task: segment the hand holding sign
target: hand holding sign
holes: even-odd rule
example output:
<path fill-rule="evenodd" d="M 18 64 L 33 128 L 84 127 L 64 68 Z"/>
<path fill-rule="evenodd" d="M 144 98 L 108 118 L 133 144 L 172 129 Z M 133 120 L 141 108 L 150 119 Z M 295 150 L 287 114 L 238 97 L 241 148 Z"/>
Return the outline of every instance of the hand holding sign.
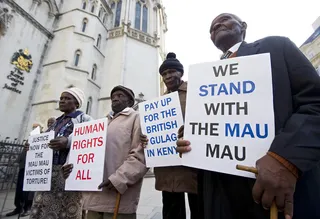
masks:
<path fill-rule="evenodd" d="M 49 147 L 54 150 L 58 151 L 67 147 L 68 139 L 65 137 L 63 136 L 59 136 L 61 137 L 58 137 L 54 139 L 51 140 L 49 144 Z"/>
<path fill-rule="evenodd" d="M 69 164 L 62 166 L 61 170 L 62 168 L 63 178 L 66 179 L 67 179 L 72 171 L 73 169 L 73 164 Z"/>
<path fill-rule="evenodd" d="M 116 189 L 113 185 L 109 179 L 105 180 L 98 186 L 98 189 L 106 188 L 110 190 L 116 190 Z"/>
<path fill-rule="evenodd" d="M 148 138 L 146 135 L 142 134 L 140 136 L 140 140 L 143 147 L 145 148 L 148 144 L 149 139 Z"/>

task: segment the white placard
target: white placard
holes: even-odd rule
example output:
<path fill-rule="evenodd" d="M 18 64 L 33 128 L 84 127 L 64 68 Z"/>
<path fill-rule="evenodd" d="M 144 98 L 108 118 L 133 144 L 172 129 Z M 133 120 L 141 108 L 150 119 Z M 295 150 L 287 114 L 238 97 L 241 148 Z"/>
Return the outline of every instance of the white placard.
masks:
<path fill-rule="evenodd" d="M 107 131 L 108 121 L 106 117 L 102 119 L 96 120 L 79 124 L 75 124 L 74 129 L 72 135 L 72 143 L 70 149 L 68 163 L 73 164 L 73 169 L 70 175 L 66 181 L 65 190 L 70 191 L 102 191 L 97 188 L 103 181 L 104 172 L 105 164 L 105 156 L 107 135 Z"/>
<path fill-rule="evenodd" d="M 38 126 L 30 132 L 30 136 L 35 135 L 37 135 L 41 133 L 40 130 L 40 126 Z"/>
<path fill-rule="evenodd" d="M 140 118 L 142 133 L 147 136 L 149 140 L 148 145 L 145 150 L 145 154 L 147 167 L 151 167 L 172 166 L 181 165 L 181 160 L 178 155 L 176 151 L 176 146 L 177 134 L 179 129 L 183 124 L 183 120 L 180 103 L 179 99 L 178 92 L 174 92 L 155 99 L 139 103 L 139 108 Z"/>
<path fill-rule="evenodd" d="M 255 166 L 256 161 L 266 154 L 275 136 L 273 100 L 272 75 L 271 68 L 270 53 L 243 57 L 233 58 L 210 63 L 197 64 L 190 67 L 189 74 L 184 138 L 191 142 L 192 152 L 183 155 L 183 164 L 191 167 L 230 174 L 254 178 L 254 174 L 235 169 L 237 164 L 251 166 Z"/>
<path fill-rule="evenodd" d="M 52 165 L 53 153 L 52 149 L 50 149 L 48 145 L 50 140 L 54 139 L 54 131 L 49 132 L 30 136 L 28 141 L 30 145 L 26 157 L 26 161 L 24 177 L 23 191 L 50 191 L 51 187 Z"/>

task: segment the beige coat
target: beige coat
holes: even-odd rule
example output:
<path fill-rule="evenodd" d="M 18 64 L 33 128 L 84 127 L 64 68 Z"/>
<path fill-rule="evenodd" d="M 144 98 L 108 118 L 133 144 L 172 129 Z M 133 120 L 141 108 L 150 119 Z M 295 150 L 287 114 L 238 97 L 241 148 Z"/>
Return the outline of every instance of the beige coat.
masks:
<path fill-rule="evenodd" d="M 156 181 L 156 186 L 155 184 L 156 189 L 160 191 L 175 192 L 184 192 L 197 194 L 197 170 L 193 168 L 186 167 L 180 166 L 175 166 L 173 167 L 160 167 L 154 168 L 154 170 Z M 185 119 L 186 98 L 187 92 L 187 82 L 183 82 L 183 84 L 179 87 L 178 91 L 183 117 Z"/>
<path fill-rule="evenodd" d="M 136 212 L 140 196 L 140 194 L 143 178 L 147 171 L 143 149 L 140 143 L 140 138 L 141 130 L 138 112 L 135 111 L 131 108 L 127 108 L 113 118 L 108 115 L 109 123 L 107 133 L 106 153 L 104 178 L 109 179 L 118 191 L 122 194 L 120 204 L 119 213 L 130 214 Z M 116 191 L 105 189 L 101 192 L 84 192 L 84 210 L 113 213 L 116 199 Z"/>

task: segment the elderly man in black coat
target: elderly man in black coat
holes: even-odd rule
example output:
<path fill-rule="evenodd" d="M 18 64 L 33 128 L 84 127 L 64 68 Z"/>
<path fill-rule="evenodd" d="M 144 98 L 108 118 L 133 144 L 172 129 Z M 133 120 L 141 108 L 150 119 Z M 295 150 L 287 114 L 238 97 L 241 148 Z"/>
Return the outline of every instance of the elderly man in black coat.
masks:
<path fill-rule="evenodd" d="M 320 169 L 319 165 L 320 157 L 320 79 L 315 69 L 307 59 L 289 39 L 284 37 L 267 37 L 252 43 L 244 42 L 247 24 L 233 14 L 224 13 L 216 17 L 212 22 L 210 29 L 211 39 L 215 45 L 224 53 L 222 58 L 228 58 L 265 53 L 270 53 L 271 59 L 275 124 L 275 137 L 267 154 L 255 162 L 259 173 L 256 180 L 221 173 L 199 170 L 198 181 L 203 216 L 199 215 L 198 219 L 266 219 L 270 217 L 268 211 L 274 199 L 279 210 L 279 218 L 296 219 L 320 218 Z M 179 140 L 177 150 L 182 153 L 190 151 L 192 142 L 185 140 Z"/>

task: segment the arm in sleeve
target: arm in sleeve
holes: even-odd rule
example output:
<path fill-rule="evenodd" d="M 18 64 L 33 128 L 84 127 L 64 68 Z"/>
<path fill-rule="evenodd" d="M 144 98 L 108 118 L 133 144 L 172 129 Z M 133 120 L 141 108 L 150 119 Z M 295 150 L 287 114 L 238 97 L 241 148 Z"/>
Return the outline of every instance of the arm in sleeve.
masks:
<path fill-rule="evenodd" d="M 88 121 L 92 121 L 93 119 L 92 117 L 86 114 L 83 114 L 82 121 L 79 121 L 79 123 L 88 122 Z M 67 149 L 68 148 L 72 147 L 71 146 L 72 140 L 72 135 L 71 133 L 68 137 Z"/>
<path fill-rule="evenodd" d="M 133 185 L 143 178 L 147 171 L 148 170 L 146 166 L 145 161 L 144 150 L 140 142 L 141 128 L 138 113 L 134 122 L 132 133 L 132 137 L 131 148 L 129 153 L 126 159 L 122 165 L 118 168 L 116 172 L 109 177 L 110 181 L 119 193 L 123 194 L 128 188 L 128 186 Z"/>
<path fill-rule="evenodd" d="M 284 40 L 284 55 L 289 74 L 293 105 L 293 113 L 279 134 L 277 134 L 270 148 L 270 152 L 276 154 L 292 164 L 302 173 L 311 169 L 314 165 L 318 163 L 320 159 L 320 78 L 315 69 L 299 49 L 286 37 Z"/>

